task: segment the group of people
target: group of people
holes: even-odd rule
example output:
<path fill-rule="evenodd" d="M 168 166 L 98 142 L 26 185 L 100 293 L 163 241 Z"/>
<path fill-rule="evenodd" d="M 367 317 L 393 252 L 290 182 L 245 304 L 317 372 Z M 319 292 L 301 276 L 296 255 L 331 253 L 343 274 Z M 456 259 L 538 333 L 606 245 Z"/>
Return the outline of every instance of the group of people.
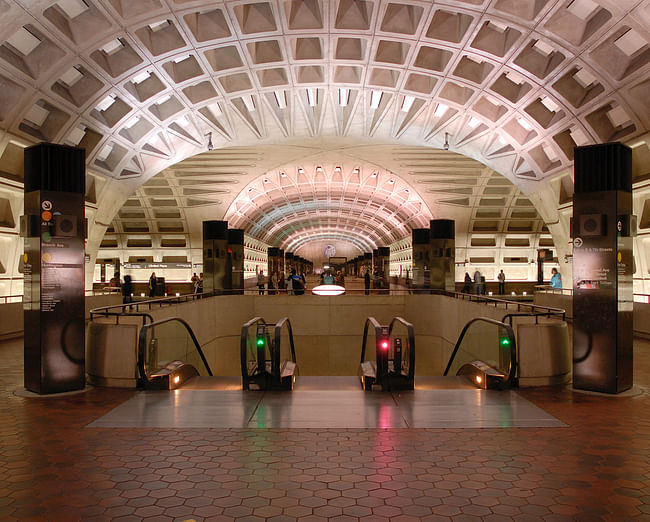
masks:
<path fill-rule="evenodd" d="M 329 268 L 321 273 L 320 280 L 320 284 L 329 285 L 337 285 L 343 287 L 345 286 L 345 279 L 343 274 L 341 270 L 337 270 L 334 276 Z"/>
<path fill-rule="evenodd" d="M 277 271 L 273 272 L 268 280 L 268 282 L 263 270 L 260 270 L 257 275 L 257 285 L 259 295 L 264 295 L 266 289 L 269 295 L 274 295 L 282 290 L 286 290 L 286 293 L 290 295 L 302 295 L 305 293 L 306 281 L 304 273 L 298 274 L 295 268 L 292 268 L 286 279 L 280 278 Z"/>
<path fill-rule="evenodd" d="M 474 272 L 473 279 L 467 271 L 464 277 L 464 283 L 462 291 L 464 293 L 471 293 L 471 286 L 474 282 L 476 293 L 484 293 L 485 289 L 485 283 L 484 278 L 478 269 Z M 551 288 L 562 289 L 562 280 L 561 275 L 555 266 L 551 271 L 552 275 L 550 284 Z M 505 295 L 505 283 L 506 277 L 502 268 L 497 276 L 498 286 L 498 295 Z"/>

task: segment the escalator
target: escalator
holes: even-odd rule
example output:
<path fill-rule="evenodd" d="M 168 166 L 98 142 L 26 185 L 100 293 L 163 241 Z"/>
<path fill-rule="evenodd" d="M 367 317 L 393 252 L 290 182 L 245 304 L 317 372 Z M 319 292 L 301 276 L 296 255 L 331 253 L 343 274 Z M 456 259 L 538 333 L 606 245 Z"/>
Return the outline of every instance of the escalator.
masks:
<path fill-rule="evenodd" d="M 464 327 L 452 352 L 444 373 L 445 376 L 464 376 L 478 388 L 485 389 L 504 389 L 513 387 L 517 385 L 516 373 L 517 369 L 517 362 L 515 336 L 511 326 L 502 322 L 487 318 L 480 317 L 470 320 Z"/>
<path fill-rule="evenodd" d="M 415 339 L 413 325 L 399 317 L 393 318 L 389 325 L 380 325 L 374 317 L 368 317 L 365 324 L 359 372 L 362 388 L 367 391 L 372 390 L 374 386 L 381 387 L 381 391 L 414 390 L 415 355 Z M 366 347 L 374 338 L 374 360 L 366 358 Z M 372 357 L 373 350 L 368 350 L 368 356 Z"/>
<path fill-rule="evenodd" d="M 242 383 L 244 391 L 252 389 L 273 391 L 293 390 L 297 369 L 292 327 L 288 317 L 283 318 L 275 324 L 267 324 L 263 318 L 255 317 L 242 326 L 240 344 Z"/>
<path fill-rule="evenodd" d="M 202 350 L 190 326 L 181 318 L 169 318 L 144 325 L 140 330 L 138 346 L 138 369 L 140 385 L 147 389 L 160 389 L 175 390 L 196 377 L 214 375 Z"/>
<path fill-rule="evenodd" d="M 468 322 L 463 329 L 452 351 L 443 373 L 444 377 L 455 378 L 480 389 L 506 389 L 517 385 L 516 374 L 517 369 L 515 336 L 512 327 L 506 324 L 492 319 L 479 317 Z M 413 390 L 415 386 L 415 339 L 412 325 L 400 317 L 393 318 L 389 325 L 382 325 L 373 317 L 369 317 L 365 322 L 359 372 L 362 387 L 366 392 L 378 387 L 383 391 Z M 420 380 L 425 381 L 433 376 L 424 377 Z"/>
<path fill-rule="evenodd" d="M 171 390 L 186 386 L 192 379 L 197 387 L 205 377 L 215 389 L 213 374 L 205 355 L 190 326 L 181 318 L 169 318 L 144 325 L 140 330 L 138 348 L 138 369 L 140 385 L 147 389 L 162 389 Z M 515 338 L 512 326 L 495 320 L 481 317 L 471 320 L 465 325 L 452 351 L 443 373 L 444 377 L 455 378 L 480 389 L 506 389 L 517 385 L 516 373 L 517 367 Z M 286 316 L 275 324 L 267 324 L 262 317 L 255 317 L 242 326 L 240 340 L 241 384 L 244 390 L 293 390 L 297 372 L 295 349 L 291 323 Z M 414 390 L 415 386 L 415 338 L 413 325 L 399 317 L 394 317 L 388 325 L 382 325 L 372 316 L 365 321 L 359 373 L 362 388 L 368 391 L 378 388 L 384 391 Z M 229 386 L 239 387 L 239 377 L 230 377 Z M 428 378 L 440 379 L 443 377 L 421 376 L 419 389 Z"/>

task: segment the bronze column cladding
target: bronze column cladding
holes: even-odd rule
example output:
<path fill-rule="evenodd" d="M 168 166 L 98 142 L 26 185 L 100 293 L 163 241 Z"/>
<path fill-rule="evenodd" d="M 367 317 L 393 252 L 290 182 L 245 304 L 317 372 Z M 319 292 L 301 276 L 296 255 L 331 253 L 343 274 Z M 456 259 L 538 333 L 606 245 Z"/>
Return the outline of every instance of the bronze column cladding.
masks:
<path fill-rule="evenodd" d="M 372 277 L 373 267 L 373 252 L 367 252 L 363 254 L 363 256 L 362 263 L 364 267 L 364 273 L 365 275 L 365 270 L 369 270 Z"/>
<path fill-rule="evenodd" d="M 41 394 L 63 392 L 83 389 L 85 385 L 84 264 L 84 241 L 85 231 L 84 208 L 85 182 L 85 150 L 64 146 L 43 143 L 24 150 L 25 163 L 24 202 L 25 207 L 24 230 L 24 380 L 26 389 Z"/>
<path fill-rule="evenodd" d="M 553 251 L 549 249 L 537 249 L 537 272 L 538 270 L 537 279 L 537 285 L 544 285 L 544 262 L 553 262 Z"/>
<path fill-rule="evenodd" d="M 276 247 L 269 247 L 267 250 L 267 264 L 268 272 L 267 276 L 271 276 L 275 272 L 277 272 L 278 278 L 281 278 L 282 276 L 280 265 L 280 250 Z"/>
<path fill-rule="evenodd" d="M 291 252 L 286 252 L 284 256 L 285 260 L 285 264 L 286 270 L 287 275 L 290 274 L 292 268 L 295 268 L 294 258 L 294 254 Z"/>
<path fill-rule="evenodd" d="M 413 285 L 414 293 L 429 293 L 430 285 L 430 266 L 431 258 L 430 229 L 412 229 L 412 251 Z"/>
<path fill-rule="evenodd" d="M 431 287 L 434 289 L 445 290 L 451 292 L 455 292 L 455 220 L 443 219 L 430 220 L 431 267 Z"/>
<path fill-rule="evenodd" d="M 283 249 L 279 249 L 279 271 L 278 276 L 280 287 L 283 288 L 285 287 L 285 281 L 287 276 L 285 266 L 285 252 Z"/>
<path fill-rule="evenodd" d="M 214 221 L 203 221 L 203 257 L 204 279 L 204 293 L 210 295 L 216 295 L 221 294 L 226 287 L 226 272 L 228 236 L 227 221 Z"/>
<path fill-rule="evenodd" d="M 390 275 L 389 271 L 390 265 L 390 247 L 379 247 L 376 251 L 377 253 L 375 259 L 375 266 L 379 274 L 381 287 L 380 294 L 388 294 L 390 286 Z"/>
<path fill-rule="evenodd" d="M 573 356 L 573 388 L 609 393 L 618 393 L 630 388 L 633 383 L 633 289 L 632 285 L 633 257 L 632 237 L 634 230 L 632 215 L 631 149 L 618 143 L 575 148 L 575 189 L 573 201 L 573 311 L 574 315 Z"/>
<path fill-rule="evenodd" d="M 244 229 L 228 229 L 227 265 L 226 271 L 226 275 L 228 279 L 226 288 L 230 289 L 232 294 L 244 294 Z"/>

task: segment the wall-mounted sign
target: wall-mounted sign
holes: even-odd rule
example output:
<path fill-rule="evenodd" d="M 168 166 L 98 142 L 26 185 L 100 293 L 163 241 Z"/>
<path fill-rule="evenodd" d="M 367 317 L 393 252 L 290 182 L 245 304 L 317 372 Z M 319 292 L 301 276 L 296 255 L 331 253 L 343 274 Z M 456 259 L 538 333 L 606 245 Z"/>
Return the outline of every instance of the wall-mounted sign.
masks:
<path fill-rule="evenodd" d="M 191 269 L 193 264 L 189 263 L 124 263 L 123 266 L 126 269 Z"/>

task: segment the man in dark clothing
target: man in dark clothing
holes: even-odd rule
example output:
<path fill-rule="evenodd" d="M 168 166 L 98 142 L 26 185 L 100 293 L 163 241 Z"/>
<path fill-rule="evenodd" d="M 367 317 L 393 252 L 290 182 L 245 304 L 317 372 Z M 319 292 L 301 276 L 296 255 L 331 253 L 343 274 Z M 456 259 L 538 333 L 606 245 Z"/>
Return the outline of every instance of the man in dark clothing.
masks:
<path fill-rule="evenodd" d="M 371 279 L 370 275 L 369 270 L 366 269 L 364 277 L 365 295 L 369 295 L 371 293 L 369 292 Z"/>
<path fill-rule="evenodd" d="M 124 279 L 124 283 L 122 286 L 123 304 L 131 303 L 133 301 L 132 296 L 133 290 L 132 279 L 130 275 L 125 275 Z"/>
<path fill-rule="evenodd" d="M 293 293 L 295 295 L 303 295 L 305 292 L 305 283 L 303 278 L 296 273 L 296 269 L 292 267 L 291 271 L 291 275 L 287 278 L 291 280 Z"/>

